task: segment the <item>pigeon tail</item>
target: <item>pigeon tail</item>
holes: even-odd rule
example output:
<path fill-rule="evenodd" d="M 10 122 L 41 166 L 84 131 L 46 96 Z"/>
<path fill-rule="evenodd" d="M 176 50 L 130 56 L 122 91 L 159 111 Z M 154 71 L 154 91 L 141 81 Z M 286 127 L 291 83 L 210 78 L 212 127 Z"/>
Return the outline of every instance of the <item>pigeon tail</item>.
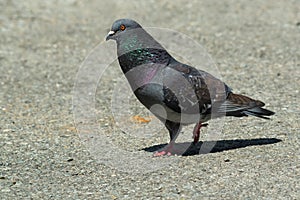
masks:
<path fill-rule="evenodd" d="M 233 116 L 237 117 L 248 116 L 250 115 L 265 119 L 269 119 L 269 118 L 265 116 L 270 116 L 275 114 L 274 112 L 266 109 L 262 108 L 265 104 L 261 101 L 252 99 L 246 96 L 232 93 L 230 93 L 227 98 L 226 102 L 221 106 L 225 106 L 227 116 Z"/>
<path fill-rule="evenodd" d="M 259 107 L 256 107 L 256 108 L 245 110 L 247 111 L 243 111 L 243 113 L 247 115 L 247 116 L 250 115 L 258 117 L 265 119 L 271 119 L 267 117 L 264 116 L 270 116 L 275 114 L 275 112 Z"/>

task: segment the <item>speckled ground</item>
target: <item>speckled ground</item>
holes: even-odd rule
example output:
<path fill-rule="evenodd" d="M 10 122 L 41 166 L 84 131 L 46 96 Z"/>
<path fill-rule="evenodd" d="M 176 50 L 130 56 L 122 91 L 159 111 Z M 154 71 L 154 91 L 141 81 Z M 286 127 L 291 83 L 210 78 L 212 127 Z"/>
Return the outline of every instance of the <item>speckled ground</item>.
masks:
<path fill-rule="evenodd" d="M 286 1 L 188 1 L 89 1 L 81 2 L 73 0 L 61 1 L 8 1 L 0 0 L 0 149 L 0 199 L 299 199 L 300 193 L 299 127 L 300 111 L 299 103 L 300 67 L 300 2 L 296 0 Z M 265 101 L 268 108 L 275 111 L 276 115 L 270 121 L 248 117 L 241 119 L 227 118 L 216 146 L 212 153 L 180 157 L 158 158 L 151 158 L 150 150 L 168 141 L 168 134 L 162 129 L 154 140 L 137 139 L 117 129 L 109 109 L 110 98 L 109 93 L 111 85 L 109 81 L 120 74 L 119 67 L 110 68 L 96 96 L 98 107 L 107 114 L 97 116 L 99 126 L 104 127 L 106 134 L 115 140 L 115 146 L 128 151 L 128 163 L 135 167 L 134 162 L 130 162 L 131 153 L 142 152 L 152 163 L 170 160 L 170 165 L 150 173 L 128 173 L 99 161 L 100 156 L 90 152 L 76 131 L 72 105 L 73 89 L 79 67 L 90 51 L 102 41 L 114 20 L 123 17 L 134 18 L 144 26 L 169 28 L 186 34 L 205 47 L 216 63 L 224 81 L 237 92 Z M 182 141 L 189 142 L 191 134 L 185 129 L 183 135 Z M 126 160 L 127 156 L 122 154 L 122 160 Z M 205 140 L 205 130 L 201 140 Z"/>

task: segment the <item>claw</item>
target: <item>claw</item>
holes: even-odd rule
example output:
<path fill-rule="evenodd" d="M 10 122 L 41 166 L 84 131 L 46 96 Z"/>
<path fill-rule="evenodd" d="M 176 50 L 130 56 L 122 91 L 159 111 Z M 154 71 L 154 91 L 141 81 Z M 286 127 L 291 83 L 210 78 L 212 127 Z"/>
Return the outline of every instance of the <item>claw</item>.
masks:
<path fill-rule="evenodd" d="M 166 156 L 170 156 L 173 155 L 172 150 L 173 152 L 173 148 L 174 142 L 171 141 L 167 146 L 163 148 L 163 150 L 158 151 L 153 154 L 154 157 Z"/>
<path fill-rule="evenodd" d="M 172 153 L 167 151 L 160 151 L 156 152 L 152 155 L 155 157 L 166 156 L 164 155 L 171 156 L 172 154 Z"/>

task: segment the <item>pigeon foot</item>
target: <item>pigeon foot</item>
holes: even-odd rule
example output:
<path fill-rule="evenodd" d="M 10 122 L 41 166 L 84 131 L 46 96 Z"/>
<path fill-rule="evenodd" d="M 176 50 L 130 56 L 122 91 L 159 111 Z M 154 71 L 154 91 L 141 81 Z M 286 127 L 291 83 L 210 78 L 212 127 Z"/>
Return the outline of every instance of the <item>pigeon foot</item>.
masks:
<path fill-rule="evenodd" d="M 155 152 L 153 155 L 154 157 L 167 156 L 175 155 L 173 151 L 174 151 L 173 148 L 174 143 L 170 142 L 172 143 L 170 143 L 164 148 L 159 151 Z"/>
<path fill-rule="evenodd" d="M 158 151 L 153 154 L 154 157 L 158 157 L 168 155 L 166 156 L 170 156 L 173 154 L 170 152 L 166 151 L 162 150 L 164 151 Z"/>

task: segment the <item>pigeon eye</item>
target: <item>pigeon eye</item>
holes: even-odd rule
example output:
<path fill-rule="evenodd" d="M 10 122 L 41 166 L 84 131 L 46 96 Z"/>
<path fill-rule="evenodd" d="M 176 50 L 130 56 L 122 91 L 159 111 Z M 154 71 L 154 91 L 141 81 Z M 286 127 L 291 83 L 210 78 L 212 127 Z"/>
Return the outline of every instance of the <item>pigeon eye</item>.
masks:
<path fill-rule="evenodd" d="M 126 26 L 122 24 L 121 26 L 120 24 L 120 30 L 123 31 L 126 29 Z"/>

